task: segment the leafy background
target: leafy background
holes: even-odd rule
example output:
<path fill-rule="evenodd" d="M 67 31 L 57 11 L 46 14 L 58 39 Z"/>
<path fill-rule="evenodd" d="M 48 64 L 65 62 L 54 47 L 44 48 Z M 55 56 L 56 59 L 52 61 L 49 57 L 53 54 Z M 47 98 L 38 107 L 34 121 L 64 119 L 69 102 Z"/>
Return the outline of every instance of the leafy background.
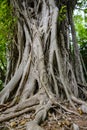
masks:
<path fill-rule="evenodd" d="M 0 0 L 0 90 L 2 89 L 3 83 L 5 79 L 6 67 L 8 55 L 6 54 L 7 50 L 12 42 L 13 32 L 13 31 L 15 24 L 16 19 L 17 18 L 13 17 L 13 11 L 12 7 L 8 5 L 8 1 L 6 0 Z"/>

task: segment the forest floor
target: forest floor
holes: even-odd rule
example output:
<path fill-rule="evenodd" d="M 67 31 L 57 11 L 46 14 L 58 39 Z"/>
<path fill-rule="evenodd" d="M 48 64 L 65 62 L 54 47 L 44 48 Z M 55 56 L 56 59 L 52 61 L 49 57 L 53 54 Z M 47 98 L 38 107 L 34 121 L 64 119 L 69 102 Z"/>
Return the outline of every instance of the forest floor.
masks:
<path fill-rule="evenodd" d="M 84 113 L 78 108 L 81 107 L 76 105 L 77 109 L 79 115 L 71 114 L 73 113 L 66 112 L 60 108 L 58 108 L 56 107 L 51 109 L 48 113 L 47 119 L 41 124 L 41 127 L 45 129 L 43 130 L 75 130 L 71 127 L 74 125 L 78 126 L 79 128 L 79 130 L 87 130 L 87 114 Z M 28 113 L 28 112 L 21 115 L 18 117 L 11 119 L 8 121 L 2 122 L 0 125 L 0 130 L 26 130 L 26 125 L 28 122 L 33 120 L 34 118 L 34 112 Z M 73 111 L 74 111 L 71 106 L 70 107 L 68 103 L 64 103 L 63 105 L 64 105 L 69 109 Z"/>

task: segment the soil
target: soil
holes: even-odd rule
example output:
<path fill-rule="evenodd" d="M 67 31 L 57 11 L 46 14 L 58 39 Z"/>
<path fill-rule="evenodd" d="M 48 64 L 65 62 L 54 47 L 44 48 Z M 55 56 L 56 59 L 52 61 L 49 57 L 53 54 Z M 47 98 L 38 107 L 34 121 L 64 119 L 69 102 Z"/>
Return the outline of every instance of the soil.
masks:
<path fill-rule="evenodd" d="M 68 112 L 66 112 L 60 108 L 58 108 L 56 107 L 51 109 L 48 113 L 47 119 L 41 124 L 41 127 L 45 129 L 43 130 L 73 130 L 72 125 L 75 124 L 79 127 L 79 130 L 87 130 L 87 114 L 85 113 L 83 113 L 77 108 L 81 107 L 76 105 L 77 109 L 77 111 L 79 115 L 72 114 Z M 5 122 L 2 122 L 0 125 L 0 130 L 26 130 L 26 125 L 28 122 L 33 120 L 34 118 L 34 112 L 30 112 L 32 113 L 24 113 L 24 114 L 20 116 Z M 71 108 L 73 107 L 68 106 L 69 109 L 73 111 L 75 111 Z M 67 107 L 66 103 L 65 106 Z"/>

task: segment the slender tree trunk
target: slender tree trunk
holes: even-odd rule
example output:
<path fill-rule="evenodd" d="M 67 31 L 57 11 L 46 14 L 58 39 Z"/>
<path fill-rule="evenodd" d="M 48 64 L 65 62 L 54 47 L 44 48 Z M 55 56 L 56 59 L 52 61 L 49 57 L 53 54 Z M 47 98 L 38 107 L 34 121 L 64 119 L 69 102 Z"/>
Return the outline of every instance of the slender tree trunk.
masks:
<path fill-rule="evenodd" d="M 74 51 L 74 68 L 77 82 L 79 82 L 80 84 L 80 82 L 84 84 L 85 84 L 85 80 L 83 72 L 83 70 L 81 62 L 79 48 L 77 42 L 76 34 L 75 29 L 73 18 L 72 12 L 73 14 L 72 9 L 73 8 L 70 8 L 69 13 L 70 19 L 71 31 L 72 35 L 72 39 Z"/>

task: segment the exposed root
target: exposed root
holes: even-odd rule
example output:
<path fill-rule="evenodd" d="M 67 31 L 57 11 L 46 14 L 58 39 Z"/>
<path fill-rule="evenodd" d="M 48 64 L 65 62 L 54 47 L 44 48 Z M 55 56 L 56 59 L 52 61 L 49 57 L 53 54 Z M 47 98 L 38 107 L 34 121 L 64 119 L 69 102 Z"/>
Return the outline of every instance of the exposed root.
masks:
<path fill-rule="evenodd" d="M 15 73 L 11 80 L 10 81 L 0 93 L 0 103 L 2 104 L 6 101 L 7 101 L 11 93 L 15 88 L 17 84 L 21 78 L 21 76 L 22 76 L 25 65 L 26 65 L 29 54 L 29 48 L 27 48 L 27 47 L 29 43 L 26 43 L 26 46 L 24 52 L 23 58 L 21 63 L 18 69 Z"/>
<path fill-rule="evenodd" d="M 38 122 L 32 121 L 28 123 L 26 129 L 27 130 L 44 130 L 44 129 L 40 127 L 37 123 Z"/>
<path fill-rule="evenodd" d="M 82 87 L 87 88 L 87 84 L 85 85 L 78 82 L 77 83 L 78 85 Z"/>
<path fill-rule="evenodd" d="M 81 105 L 82 104 L 87 104 L 86 102 L 81 100 L 82 99 L 79 99 L 74 96 L 72 96 L 71 99 L 75 102 Z"/>
<path fill-rule="evenodd" d="M 4 114 L 12 112 L 15 112 L 20 111 L 28 107 L 32 107 L 32 106 L 40 104 L 39 103 L 39 99 L 38 101 L 37 96 L 33 96 L 35 97 L 32 97 L 28 99 L 27 98 L 24 102 L 17 104 L 17 105 L 10 108 L 5 111 Z"/>
<path fill-rule="evenodd" d="M 68 109 L 64 106 L 58 103 L 57 104 L 57 105 L 67 112 L 71 114 L 75 114 L 75 115 L 79 116 L 81 115 L 76 112 Z"/>
<path fill-rule="evenodd" d="M 0 122 L 3 122 L 11 119 L 23 114 L 27 112 L 34 111 L 35 110 L 35 106 L 32 107 L 28 108 L 27 108 L 18 112 L 11 113 L 4 115 L 3 113 L 0 117 Z"/>
<path fill-rule="evenodd" d="M 14 99 L 10 105 L 11 106 L 12 106 L 19 101 L 20 99 L 17 98 L 19 98 L 23 90 L 25 84 L 28 76 L 29 74 L 31 62 L 31 53 L 30 53 L 27 64 L 26 65 L 24 69 L 23 75 L 19 86 L 15 96 Z M 16 100 L 18 99 L 18 101 Z"/>

